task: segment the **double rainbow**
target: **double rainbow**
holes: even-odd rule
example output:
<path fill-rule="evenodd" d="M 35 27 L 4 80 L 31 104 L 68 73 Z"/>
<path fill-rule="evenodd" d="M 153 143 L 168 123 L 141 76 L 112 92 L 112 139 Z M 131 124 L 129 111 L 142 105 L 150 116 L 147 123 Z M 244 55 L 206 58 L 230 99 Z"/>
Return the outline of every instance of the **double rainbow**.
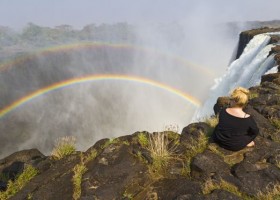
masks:
<path fill-rule="evenodd" d="M 126 81 L 139 83 L 155 87 L 169 92 L 187 101 L 197 107 L 201 105 L 200 101 L 194 97 L 177 89 L 159 82 L 141 77 L 127 75 L 107 74 L 100 74 L 98 75 L 91 75 L 75 78 L 70 79 L 50 85 L 48 86 L 35 91 L 21 98 L 0 110 L 0 117 L 2 117 L 8 113 L 22 105 L 23 105 L 37 97 L 55 90 L 61 89 L 72 85 L 98 81 Z"/>

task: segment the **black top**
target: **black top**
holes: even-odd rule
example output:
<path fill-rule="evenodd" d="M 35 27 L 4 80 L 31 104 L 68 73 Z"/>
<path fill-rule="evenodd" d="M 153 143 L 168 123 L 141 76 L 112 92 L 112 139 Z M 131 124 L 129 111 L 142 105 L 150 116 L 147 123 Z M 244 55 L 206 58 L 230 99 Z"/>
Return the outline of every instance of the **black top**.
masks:
<path fill-rule="evenodd" d="M 219 114 L 219 122 L 217 126 L 215 128 L 213 135 L 213 140 L 222 147 L 229 150 L 236 151 L 240 150 L 247 146 L 251 141 L 253 141 L 259 132 L 259 130 L 252 116 L 250 116 L 246 118 L 242 118 L 234 116 L 228 113 L 227 113 L 226 109 L 222 109 Z"/>

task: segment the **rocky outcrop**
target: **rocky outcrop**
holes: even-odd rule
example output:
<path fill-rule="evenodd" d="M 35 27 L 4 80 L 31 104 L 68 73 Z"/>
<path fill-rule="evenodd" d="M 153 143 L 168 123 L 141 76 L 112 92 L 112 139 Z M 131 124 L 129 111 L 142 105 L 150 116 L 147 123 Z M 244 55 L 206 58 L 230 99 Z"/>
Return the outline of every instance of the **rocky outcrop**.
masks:
<path fill-rule="evenodd" d="M 274 189 L 280 187 L 280 72 L 263 76 L 260 85 L 250 88 L 250 100 L 246 108 L 247 112 L 254 117 L 257 124 L 260 129 L 260 134 L 255 141 L 256 145 L 252 148 L 248 148 L 235 152 L 225 150 L 208 140 L 213 130 L 213 125 L 205 122 L 192 123 L 184 128 L 181 134 L 169 131 L 158 133 L 139 132 L 114 139 L 103 139 L 97 142 L 85 152 L 76 152 L 57 161 L 51 156 L 46 156 L 35 149 L 20 151 L 0 160 L 0 190 L 5 191 L 9 180 L 15 180 L 24 170 L 28 166 L 32 166 L 38 170 L 38 174 L 10 199 L 48 199 L 55 200 L 80 199 L 84 200 L 91 199 L 101 200 L 106 199 L 129 199 L 142 200 L 173 199 L 177 200 L 198 199 L 210 200 L 215 199 L 259 199 L 261 194 L 269 194 Z M 220 97 L 217 101 L 216 111 L 228 105 L 229 101 L 228 97 Z M 250 37 L 265 30 L 266 29 L 245 33 L 246 37 Z M 162 145 L 156 146 L 155 138 L 158 138 Z M 280 188 L 274 198 L 279 198 Z M 274 48 L 273 52 L 278 52 L 278 48 Z M 162 151 L 156 153 L 156 149 Z M 78 167 L 83 170 L 78 171 Z M 166 149 L 167 154 L 163 153 Z"/>
<path fill-rule="evenodd" d="M 280 30 L 280 28 L 276 28 L 262 27 L 264 28 L 260 28 L 246 31 L 240 33 L 239 38 L 239 40 L 237 52 L 236 59 L 238 59 L 242 53 L 244 49 L 250 40 L 256 35 L 268 32 L 279 32 Z M 279 36 L 271 36 L 270 44 L 271 43 L 275 43 L 280 41 L 280 40 Z"/>

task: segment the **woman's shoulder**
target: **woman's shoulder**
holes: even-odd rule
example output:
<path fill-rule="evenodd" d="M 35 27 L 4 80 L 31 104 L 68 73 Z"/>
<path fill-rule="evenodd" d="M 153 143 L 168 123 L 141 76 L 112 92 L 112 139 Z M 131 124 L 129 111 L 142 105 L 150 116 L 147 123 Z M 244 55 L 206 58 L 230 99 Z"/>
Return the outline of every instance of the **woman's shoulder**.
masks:
<path fill-rule="evenodd" d="M 224 114 L 233 118 L 240 119 L 249 119 L 251 117 L 248 113 L 244 113 L 246 112 L 240 110 L 236 110 L 232 108 L 228 108 L 224 109 L 223 113 L 226 113 Z"/>

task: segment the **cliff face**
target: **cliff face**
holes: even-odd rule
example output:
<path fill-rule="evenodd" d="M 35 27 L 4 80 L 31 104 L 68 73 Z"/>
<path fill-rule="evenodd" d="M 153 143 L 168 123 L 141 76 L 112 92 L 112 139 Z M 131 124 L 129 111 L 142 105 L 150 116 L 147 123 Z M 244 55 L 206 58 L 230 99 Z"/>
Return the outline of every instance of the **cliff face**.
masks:
<path fill-rule="evenodd" d="M 262 28 L 245 31 L 240 33 L 239 38 L 238 48 L 237 52 L 236 59 L 238 59 L 242 53 L 244 49 L 250 40 L 256 35 L 269 32 L 279 32 L 280 30 L 280 28 L 271 28 L 266 27 Z M 270 43 L 276 43 L 280 41 L 280 37 L 278 36 L 272 36 L 271 39 Z"/>
<path fill-rule="evenodd" d="M 256 146 L 252 148 L 246 148 L 237 152 L 233 152 L 225 150 L 208 140 L 215 125 L 210 121 L 193 123 L 184 128 L 181 134 L 170 131 L 159 133 L 138 132 L 131 135 L 123 136 L 113 140 L 107 139 L 100 140 L 85 152 L 75 152 L 58 160 L 51 156 L 46 156 L 34 149 L 17 152 L 5 158 L 0 161 L 0 187 L 2 191 L 7 191 L 7 180 L 17 180 L 18 175 L 23 173 L 27 166 L 33 166 L 39 173 L 9 199 L 49 199 L 53 200 L 70 199 L 140 199 L 175 199 L 179 200 L 192 199 L 260 199 L 265 197 L 272 199 L 280 198 L 280 81 L 280 72 L 263 76 L 260 85 L 250 88 L 251 95 L 246 111 L 254 117 L 260 130 L 260 134 L 256 139 Z M 243 32 L 240 37 L 241 43 L 240 51 L 242 52 L 246 43 L 254 34 L 263 33 L 266 29 L 255 30 Z M 227 103 L 227 97 L 220 97 L 217 102 L 222 106 Z M 279 46 L 271 50 L 276 54 L 275 59 L 279 62 Z M 3 192 L 0 198 L 5 199 L 8 195 Z M 215 116 L 211 120 L 215 120 Z"/>

